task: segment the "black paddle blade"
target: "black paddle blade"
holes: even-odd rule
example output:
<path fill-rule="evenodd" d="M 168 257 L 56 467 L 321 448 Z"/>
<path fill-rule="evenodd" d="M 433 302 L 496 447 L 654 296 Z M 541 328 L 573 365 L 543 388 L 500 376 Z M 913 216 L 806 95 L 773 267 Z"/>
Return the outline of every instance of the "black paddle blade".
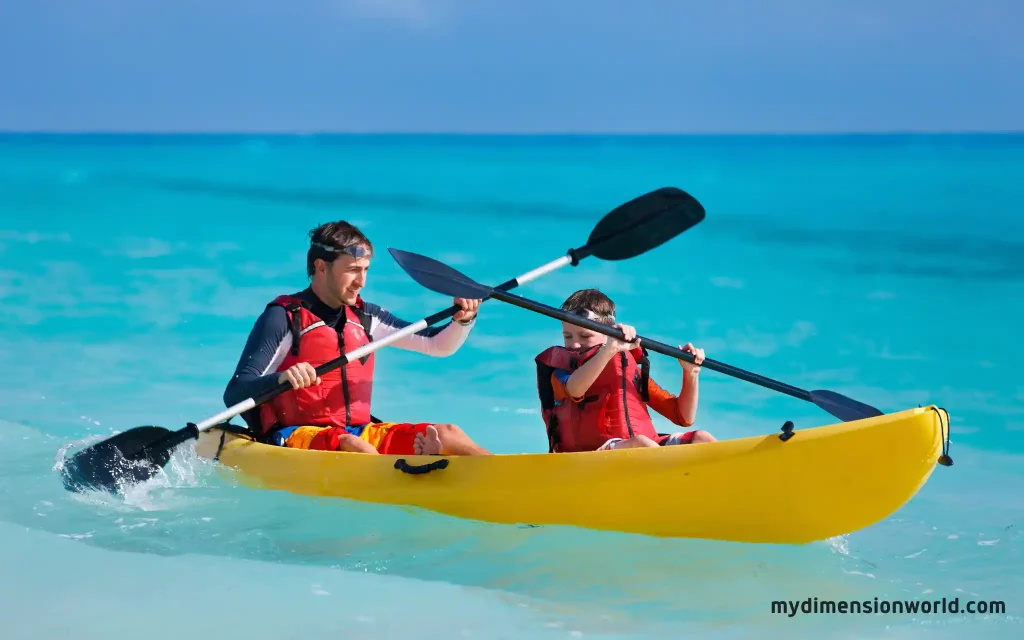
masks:
<path fill-rule="evenodd" d="M 412 279 L 425 288 L 434 292 L 458 298 L 477 299 L 485 299 L 491 296 L 494 289 L 476 282 L 452 268 L 431 258 L 422 255 L 391 248 L 387 249 L 401 267 Z"/>
<path fill-rule="evenodd" d="M 809 392 L 812 402 L 827 412 L 845 422 L 884 415 L 881 411 L 871 406 L 829 390 L 817 390 Z"/>
<path fill-rule="evenodd" d="M 592 231 L 585 246 L 575 251 L 578 259 L 592 254 L 600 259 L 611 261 L 624 260 L 640 255 L 657 247 L 697 224 L 705 218 L 705 208 L 689 194 L 675 187 L 664 187 L 638 197 L 621 205 L 604 216 Z"/>
<path fill-rule="evenodd" d="M 144 456 L 138 456 L 144 447 L 167 436 L 171 431 L 159 426 L 140 426 L 116 435 L 84 449 L 65 461 L 62 471 L 62 480 L 66 490 L 80 492 L 89 489 L 98 489 L 116 493 L 126 484 L 142 482 L 152 477 L 168 462 L 171 452 L 165 449 L 149 452 Z"/>

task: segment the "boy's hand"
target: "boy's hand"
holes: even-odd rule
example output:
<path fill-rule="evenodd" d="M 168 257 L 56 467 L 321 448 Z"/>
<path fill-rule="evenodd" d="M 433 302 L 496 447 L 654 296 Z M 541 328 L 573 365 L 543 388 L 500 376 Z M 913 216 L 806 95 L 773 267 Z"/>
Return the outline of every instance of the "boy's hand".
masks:
<path fill-rule="evenodd" d="M 688 343 L 684 346 L 679 346 L 678 348 L 683 351 L 693 354 L 695 362 L 694 363 L 690 363 L 680 358 L 679 361 L 685 373 L 690 374 L 699 374 L 701 367 L 699 366 L 703 361 L 705 357 L 704 349 L 695 348 L 692 343 Z"/>
<path fill-rule="evenodd" d="M 601 348 L 612 354 L 638 348 L 641 341 L 636 338 L 636 332 L 635 328 L 629 325 L 617 324 L 613 326 L 620 329 L 623 332 L 626 342 L 613 337 L 609 336 L 607 341 Z"/>

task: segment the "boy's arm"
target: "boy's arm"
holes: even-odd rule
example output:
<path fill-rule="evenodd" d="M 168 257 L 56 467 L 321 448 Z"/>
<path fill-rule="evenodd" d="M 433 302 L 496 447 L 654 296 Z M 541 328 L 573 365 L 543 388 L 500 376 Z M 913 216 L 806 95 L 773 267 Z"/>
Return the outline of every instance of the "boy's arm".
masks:
<path fill-rule="evenodd" d="M 600 348 L 593 357 L 573 372 L 565 384 L 567 395 L 578 398 L 583 397 L 616 353 L 606 344 Z"/>
<path fill-rule="evenodd" d="M 698 379 L 701 363 L 705 357 L 702 349 L 695 348 L 691 343 L 678 347 L 695 355 L 695 363 L 690 363 L 684 360 L 679 360 L 683 372 L 681 389 L 678 396 L 673 397 L 664 392 L 659 400 L 661 407 L 655 409 L 660 413 L 671 420 L 676 424 L 689 427 L 695 422 L 699 389 Z M 675 420 L 670 414 L 669 403 L 671 399 L 675 399 Z M 654 392 L 650 393 L 651 400 L 649 404 L 653 407 Z M 652 386 L 653 381 L 649 381 Z"/>
<path fill-rule="evenodd" d="M 570 371 L 562 369 L 554 369 L 551 375 L 551 382 L 555 401 L 560 403 L 569 400 L 573 402 L 581 402 L 582 396 L 575 397 L 570 395 L 566 388 L 566 384 L 571 375 Z"/>
<path fill-rule="evenodd" d="M 673 395 L 658 385 L 653 379 L 649 379 L 649 398 L 648 403 L 651 408 L 675 424 L 684 427 L 691 427 L 695 421 L 698 394 L 696 374 L 688 374 L 684 372 L 682 387 L 678 396 Z"/>
<path fill-rule="evenodd" d="M 690 427 L 695 421 L 699 395 L 698 382 L 699 376 L 697 372 L 684 370 L 682 378 L 682 386 L 677 401 L 678 410 L 683 424 Z"/>

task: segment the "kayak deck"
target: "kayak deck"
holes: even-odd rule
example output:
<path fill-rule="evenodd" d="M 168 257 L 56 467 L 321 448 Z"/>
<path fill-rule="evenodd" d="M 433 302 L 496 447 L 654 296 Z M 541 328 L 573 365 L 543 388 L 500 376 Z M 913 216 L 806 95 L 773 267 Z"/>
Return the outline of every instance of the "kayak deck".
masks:
<path fill-rule="evenodd" d="M 564 525 L 665 537 L 686 537 L 757 543 L 801 544 L 863 529 L 891 515 L 912 498 L 931 475 L 948 433 L 948 413 L 931 405 L 861 420 L 793 431 L 792 437 L 783 442 L 778 433 L 682 446 L 575 453 L 504 454 L 478 457 L 402 456 L 299 450 L 257 443 L 245 437 L 215 428 L 202 433 L 196 446 L 198 455 L 234 469 L 240 482 L 252 487 L 378 503 L 412 506 L 462 518 L 505 524 Z M 408 473 L 395 467 L 440 463 L 427 473 Z"/>

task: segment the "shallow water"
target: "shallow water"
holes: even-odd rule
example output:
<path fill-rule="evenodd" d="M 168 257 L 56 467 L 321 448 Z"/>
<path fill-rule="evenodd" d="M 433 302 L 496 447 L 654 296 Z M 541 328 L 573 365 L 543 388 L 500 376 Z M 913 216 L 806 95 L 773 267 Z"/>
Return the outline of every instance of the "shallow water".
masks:
<path fill-rule="evenodd" d="M 142 627 L 162 638 L 198 631 L 265 637 L 393 637 L 413 631 L 431 637 L 672 636 L 691 630 L 715 637 L 909 637 L 982 633 L 987 637 L 1019 637 L 1021 629 L 1021 476 L 1024 385 L 1015 365 L 1024 353 L 1012 330 L 1021 323 L 1024 231 L 1017 212 L 1024 189 L 1024 137 L 590 139 L 230 137 L 216 138 L 0 137 L 0 356 L 0 544 L 8 570 L 0 580 L 0 621 L 18 637 L 123 637 Z M 54 469 L 63 450 L 137 424 L 183 425 L 221 410 L 220 395 L 253 320 L 269 298 L 305 286 L 303 240 L 308 229 L 331 218 L 356 220 L 379 250 L 365 295 L 412 321 L 448 305 L 444 298 L 418 288 L 382 250 L 390 246 L 434 256 L 484 282 L 502 282 L 582 244 L 600 215 L 633 196 L 666 183 L 691 191 L 709 210 L 706 222 L 644 257 L 620 263 L 583 262 L 525 286 L 519 293 L 557 306 L 574 289 L 598 285 L 618 302 L 620 317 L 654 339 L 702 345 L 709 356 L 798 386 L 834 389 L 890 412 L 934 401 L 951 412 L 953 468 L 938 468 L 920 494 L 892 517 L 864 531 L 797 548 L 653 538 L 552 527 L 526 528 L 487 525 L 413 511 L 250 490 L 182 448 L 163 477 L 118 498 L 65 493 Z M 532 356 L 559 338 L 555 321 L 491 300 L 465 348 L 448 359 L 433 359 L 389 348 L 379 353 L 374 412 L 392 419 L 457 422 L 494 452 L 545 450 L 533 385 Z M 707 370 L 701 377 L 700 425 L 723 439 L 773 431 L 787 419 L 803 428 L 833 421 L 814 407 Z M 1006 601 L 1006 614 L 772 615 L 771 600 L 977 599 Z M 656 356 L 652 375 L 670 389 L 678 386 L 678 365 Z M 673 487 L 637 487 L 657 499 Z"/>

